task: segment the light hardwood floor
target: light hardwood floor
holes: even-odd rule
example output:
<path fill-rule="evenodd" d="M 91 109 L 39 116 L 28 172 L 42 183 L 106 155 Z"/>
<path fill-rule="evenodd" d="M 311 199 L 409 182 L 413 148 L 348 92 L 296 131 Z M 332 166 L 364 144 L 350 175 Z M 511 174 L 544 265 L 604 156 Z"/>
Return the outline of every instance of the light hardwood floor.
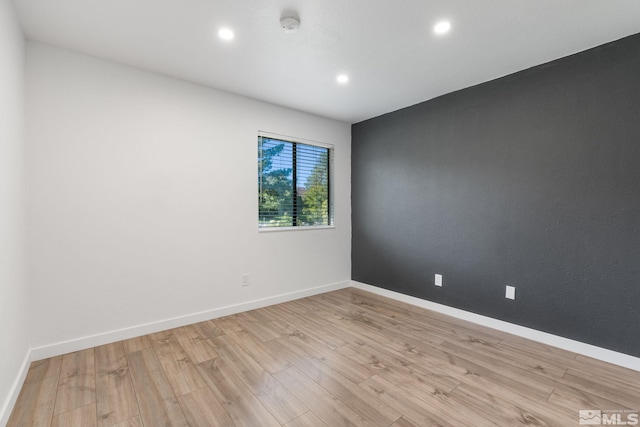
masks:
<path fill-rule="evenodd" d="M 453 426 L 577 426 L 579 409 L 640 410 L 640 373 L 354 289 L 346 289 L 43 360 L 32 364 L 8 426 L 124 426 L 327 427 L 357 426 L 396 427 Z"/>

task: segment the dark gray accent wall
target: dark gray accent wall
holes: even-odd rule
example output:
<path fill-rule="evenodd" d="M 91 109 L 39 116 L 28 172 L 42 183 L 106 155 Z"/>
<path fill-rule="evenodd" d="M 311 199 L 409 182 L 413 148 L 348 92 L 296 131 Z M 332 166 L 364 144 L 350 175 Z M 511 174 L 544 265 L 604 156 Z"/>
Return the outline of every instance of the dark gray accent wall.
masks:
<path fill-rule="evenodd" d="M 640 357 L 640 34 L 356 124 L 352 128 L 352 278 L 358 281 Z M 507 283 L 517 288 L 515 302 L 504 298 Z M 436 272 L 444 276 L 442 289 L 433 285 Z"/>

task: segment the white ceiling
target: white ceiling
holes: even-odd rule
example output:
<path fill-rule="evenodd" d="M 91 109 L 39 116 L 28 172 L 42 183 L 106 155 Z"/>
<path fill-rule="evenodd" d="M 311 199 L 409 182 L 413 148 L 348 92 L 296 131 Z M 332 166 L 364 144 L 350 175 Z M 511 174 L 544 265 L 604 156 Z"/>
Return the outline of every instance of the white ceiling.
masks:
<path fill-rule="evenodd" d="M 352 123 L 382 114 L 640 32 L 640 2 L 636 0 L 309 0 L 302 1 L 283 0 L 14 0 L 27 38 L 281 105 Z M 279 19 L 294 10 L 301 20 L 300 31 L 287 35 L 279 28 Z M 433 35 L 432 26 L 443 18 L 452 22 L 452 32 L 440 37 Z M 222 25 L 232 28 L 237 36 L 227 44 L 218 38 L 217 32 Z M 350 76 L 349 84 L 339 86 L 334 78 L 342 71 Z"/>

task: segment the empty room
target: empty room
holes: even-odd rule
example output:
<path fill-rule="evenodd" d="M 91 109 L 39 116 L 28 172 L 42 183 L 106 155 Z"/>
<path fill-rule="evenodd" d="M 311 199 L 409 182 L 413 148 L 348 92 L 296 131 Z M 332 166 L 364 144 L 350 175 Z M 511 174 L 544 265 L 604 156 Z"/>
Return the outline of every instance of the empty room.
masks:
<path fill-rule="evenodd" d="M 240 427 L 358 427 L 640 425 L 640 6 L 636 0 L 343 1 L 337 0 L 0 0 L 0 425 L 107 427 L 207 426 Z"/>

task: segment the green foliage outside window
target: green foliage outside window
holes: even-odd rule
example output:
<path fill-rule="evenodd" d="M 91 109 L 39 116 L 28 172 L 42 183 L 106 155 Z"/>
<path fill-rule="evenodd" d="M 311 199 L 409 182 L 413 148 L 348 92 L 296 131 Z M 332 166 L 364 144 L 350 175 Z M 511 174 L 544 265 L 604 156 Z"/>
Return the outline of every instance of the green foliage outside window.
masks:
<path fill-rule="evenodd" d="M 280 140 L 271 138 L 260 137 L 258 147 L 259 220 L 259 226 L 263 228 L 278 227 L 313 226 L 325 226 L 332 225 L 330 168 L 331 154 L 330 148 Z"/>

